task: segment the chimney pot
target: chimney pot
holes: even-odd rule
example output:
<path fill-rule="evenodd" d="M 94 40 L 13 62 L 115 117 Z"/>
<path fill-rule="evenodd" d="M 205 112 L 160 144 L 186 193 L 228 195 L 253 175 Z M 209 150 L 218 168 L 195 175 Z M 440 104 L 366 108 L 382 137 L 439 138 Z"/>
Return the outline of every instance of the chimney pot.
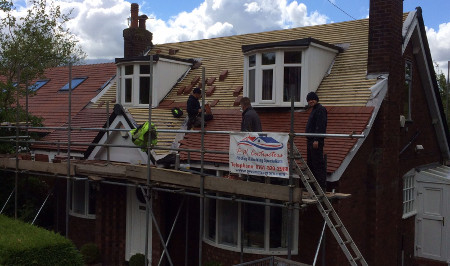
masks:
<path fill-rule="evenodd" d="M 140 15 L 138 19 L 139 23 L 139 28 L 144 29 L 146 29 L 146 21 L 148 18 L 149 17 L 145 15 L 141 15 L 141 17 Z"/>

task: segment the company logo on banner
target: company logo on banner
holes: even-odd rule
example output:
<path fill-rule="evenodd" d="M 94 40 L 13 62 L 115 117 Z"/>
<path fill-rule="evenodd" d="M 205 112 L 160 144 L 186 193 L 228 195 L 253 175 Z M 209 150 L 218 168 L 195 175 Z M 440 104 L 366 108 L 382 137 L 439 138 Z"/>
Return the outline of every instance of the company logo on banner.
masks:
<path fill-rule="evenodd" d="M 234 133 L 230 135 L 229 167 L 231 172 L 241 174 L 276 177 L 289 178 L 289 161 L 287 155 L 287 143 L 289 138 L 288 134 L 273 133 L 263 134 L 249 132 L 247 133 Z"/>

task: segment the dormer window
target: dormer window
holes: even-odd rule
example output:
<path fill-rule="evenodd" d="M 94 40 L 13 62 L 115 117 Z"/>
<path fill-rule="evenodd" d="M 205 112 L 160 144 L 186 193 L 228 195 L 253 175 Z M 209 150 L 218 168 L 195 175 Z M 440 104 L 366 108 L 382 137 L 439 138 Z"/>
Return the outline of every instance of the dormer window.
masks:
<path fill-rule="evenodd" d="M 150 85 L 150 56 L 141 56 L 143 57 L 123 58 L 116 58 L 118 83 L 117 98 L 117 102 L 129 107 L 148 107 L 149 103 Z M 191 60 L 188 60 L 162 57 L 160 54 L 153 57 L 153 85 L 152 106 L 156 107 L 161 100 L 163 99 L 176 83 L 190 68 L 192 64 Z"/>
<path fill-rule="evenodd" d="M 329 69 L 336 55 L 340 51 L 339 47 L 324 43 L 313 39 L 309 38 L 305 39 L 283 42 L 258 44 L 254 45 L 244 45 L 242 49 L 244 53 L 244 95 L 249 97 L 252 102 L 252 105 L 260 107 L 289 107 L 293 95 L 296 108 L 307 105 L 305 97 L 308 92 L 317 90 L 318 86 Z"/>

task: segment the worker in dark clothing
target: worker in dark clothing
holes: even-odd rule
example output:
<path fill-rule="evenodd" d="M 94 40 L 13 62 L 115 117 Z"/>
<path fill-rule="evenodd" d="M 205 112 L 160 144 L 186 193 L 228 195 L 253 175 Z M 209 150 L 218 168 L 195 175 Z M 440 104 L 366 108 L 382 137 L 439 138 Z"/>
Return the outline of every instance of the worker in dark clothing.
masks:
<path fill-rule="evenodd" d="M 189 97 L 187 101 L 187 107 L 188 119 L 187 128 L 188 130 L 192 128 L 193 127 L 200 127 L 201 125 L 201 115 L 202 109 L 200 105 L 199 99 L 202 97 L 200 88 L 194 88 L 192 93 Z M 204 118 L 205 122 L 213 119 L 213 116 L 209 104 L 205 104 L 205 113 Z M 205 125 L 206 127 L 206 122 Z"/>
<path fill-rule="evenodd" d="M 320 186 L 325 190 L 326 188 L 326 167 L 323 153 L 324 141 L 324 137 L 307 137 L 307 162 L 308 166 L 314 175 Z M 327 112 L 326 108 L 322 106 L 319 102 L 319 98 L 315 92 L 310 92 L 307 96 L 307 100 L 308 104 L 312 109 L 306 127 L 306 133 L 318 133 L 325 134 L 327 126 Z"/>
<path fill-rule="evenodd" d="M 243 97 L 240 101 L 240 105 L 243 112 L 242 114 L 241 131 L 248 132 L 262 132 L 262 128 L 259 116 L 258 115 L 254 109 L 252 108 L 250 100 L 248 97 Z"/>

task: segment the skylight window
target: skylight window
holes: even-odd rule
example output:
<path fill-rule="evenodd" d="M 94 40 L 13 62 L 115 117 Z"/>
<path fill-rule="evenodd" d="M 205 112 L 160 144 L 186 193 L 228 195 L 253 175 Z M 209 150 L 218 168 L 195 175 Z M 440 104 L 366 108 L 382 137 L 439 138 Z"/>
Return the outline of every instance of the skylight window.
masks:
<path fill-rule="evenodd" d="M 36 81 L 33 85 L 29 86 L 29 89 L 32 91 L 36 91 L 46 84 L 50 80 L 46 79 L 48 80 L 40 80 Z"/>
<path fill-rule="evenodd" d="M 110 85 L 110 82 L 117 76 L 115 75 L 114 75 L 101 86 L 100 90 L 103 90 L 109 83 Z"/>
<path fill-rule="evenodd" d="M 80 77 L 78 78 L 73 78 L 71 82 L 72 91 L 74 89 L 84 81 L 88 78 L 86 77 Z M 68 91 L 69 89 L 69 83 L 65 84 L 60 90 L 61 91 Z"/>

